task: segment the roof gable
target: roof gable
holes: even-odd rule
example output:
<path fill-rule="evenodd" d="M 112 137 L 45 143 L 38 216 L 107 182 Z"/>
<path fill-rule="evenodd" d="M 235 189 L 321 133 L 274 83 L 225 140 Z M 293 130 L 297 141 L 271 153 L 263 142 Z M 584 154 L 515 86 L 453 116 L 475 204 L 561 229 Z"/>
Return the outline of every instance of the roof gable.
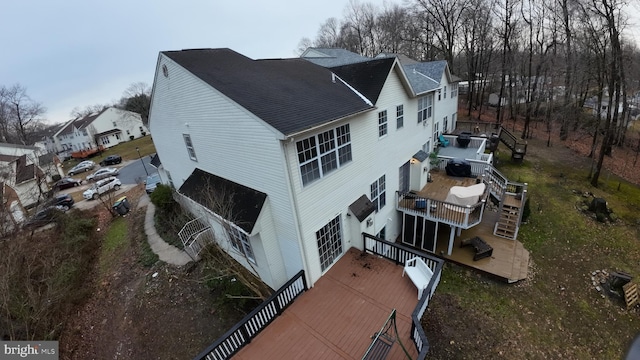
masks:
<path fill-rule="evenodd" d="M 375 104 L 391 70 L 395 61 L 394 58 L 373 60 L 331 68 L 333 72 L 361 93 L 368 99 Z"/>
<path fill-rule="evenodd" d="M 447 64 L 443 59 L 442 61 L 434 61 L 403 65 L 406 75 L 415 93 L 419 94 L 435 90 L 439 88 L 441 84 L 440 84 L 443 74 L 447 74 L 449 78 Z"/>
<path fill-rule="evenodd" d="M 277 130 L 286 135 L 292 134 L 325 123 L 340 119 L 373 108 L 348 86 L 334 79 L 330 70 L 301 59 L 253 60 L 229 49 L 200 49 L 196 50 L 168 51 L 162 53 L 188 71 L 264 121 Z"/>
<path fill-rule="evenodd" d="M 210 196 L 226 197 L 224 199 L 233 203 L 230 210 L 231 214 L 217 214 L 221 216 L 233 216 L 232 222 L 250 234 L 253 229 L 261 211 L 267 195 L 264 193 L 196 168 L 179 189 L 179 192 L 195 201 L 205 207 L 210 206 Z M 215 212 L 215 208 L 210 210 Z"/>

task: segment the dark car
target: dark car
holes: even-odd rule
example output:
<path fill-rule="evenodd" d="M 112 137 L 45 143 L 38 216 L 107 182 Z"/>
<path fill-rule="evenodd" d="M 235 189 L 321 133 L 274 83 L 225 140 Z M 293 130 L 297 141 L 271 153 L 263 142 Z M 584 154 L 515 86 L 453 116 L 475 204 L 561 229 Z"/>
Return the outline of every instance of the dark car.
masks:
<path fill-rule="evenodd" d="M 52 222 L 63 212 L 55 207 L 46 207 L 36 212 L 33 216 L 23 223 L 24 228 L 32 229 L 40 227 Z"/>
<path fill-rule="evenodd" d="M 46 202 L 45 207 L 54 207 L 62 211 L 67 211 L 73 206 L 74 202 L 73 198 L 68 194 L 57 194 Z"/>
<path fill-rule="evenodd" d="M 118 164 L 119 164 L 123 161 L 122 160 L 121 156 L 116 154 L 117 155 L 110 155 L 108 156 L 100 162 L 100 165 L 103 166 Z"/>
<path fill-rule="evenodd" d="M 81 185 L 81 180 L 77 180 L 73 178 L 70 178 L 66 177 L 68 178 L 63 178 L 56 182 L 53 186 L 53 188 L 57 190 L 61 190 L 75 187 Z"/>

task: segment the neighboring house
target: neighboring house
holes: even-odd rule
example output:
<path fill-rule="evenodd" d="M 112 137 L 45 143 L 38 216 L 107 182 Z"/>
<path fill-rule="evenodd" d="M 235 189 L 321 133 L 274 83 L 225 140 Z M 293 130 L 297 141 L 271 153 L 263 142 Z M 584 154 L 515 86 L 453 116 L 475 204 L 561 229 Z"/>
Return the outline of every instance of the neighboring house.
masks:
<path fill-rule="evenodd" d="M 62 176 L 64 175 L 59 168 L 58 164 L 61 163 L 55 154 L 39 146 L 31 146 L 18 144 L 0 143 L 0 155 L 9 156 L 5 159 L 14 159 L 24 155 L 26 158 L 26 165 L 33 164 L 45 175 L 47 183 L 52 181 L 52 176 L 57 174 Z"/>
<path fill-rule="evenodd" d="M 153 88 L 149 123 L 159 158 L 156 162 L 163 180 L 176 188 L 181 202 L 210 225 L 217 236 L 229 233 L 228 251 L 239 261 L 259 275 L 266 284 L 276 289 L 303 268 L 311 286 L 351 247 L 363 248 L 362 232 L 392 240 L 402 232 L 402 217 L 394 204 L 396 191 L 418 190 L 426 184 L 429 164 L 414 160 L 414 154 L 433 151 L 439 134 L 454 129 L 457 116 L 457 84 L 444 61 L 426 63 L 410 62 L 403 64 L 395 55 L 371 59 L 337 49 L 311 49 L 298 59 L 254 60 L 228 49 L 165 51 L 159 54 Z M 212 189 L 234 195 L 232 210 L 235 221 L 225 233 L 219 224 L 220 218 L 209 209 L 207 195 Z"/>
<path fill-rule="evenodd" d="M 19 200 L 23 207 L 28 208 L 35 206 L 43 197 L 45 193 L 49 190 L 45 179 L 45 175 L 39 167 L 25 155 L 18 156 L 4 155 L 0 155 L 0 181 L 4 182 L 5 186 L 11 187 L 16 193 Z"/>
<path fill-rule="evenodd" d="M 53 139 L 56 145 L 56 152 L 61 153 L 65 153 L 83 150 L 93 149 L 101 145 L 108 148 L 127 141 L 144 136 L 148 133 L 148 129 L 144 125 L 139 114 L 111 107 L 104 109 L 98 113 L 94 113 L 78 119 L 70 120 L 54 134 Z"/>

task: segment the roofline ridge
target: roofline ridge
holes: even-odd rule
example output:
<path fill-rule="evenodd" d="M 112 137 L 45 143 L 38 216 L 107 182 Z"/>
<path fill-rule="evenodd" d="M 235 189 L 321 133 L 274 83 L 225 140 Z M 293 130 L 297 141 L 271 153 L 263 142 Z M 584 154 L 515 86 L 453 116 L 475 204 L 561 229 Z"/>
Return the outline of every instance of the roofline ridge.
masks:
<path fill-rule="evenodd" d="M 361 98 L 364 102 L 370 106 L 373 106 L 373 103 L 367 98 L 346 82 L 333 72 L 331 72 L 334 83 L 336 78 L 339 80 L 353 92 Z"/>

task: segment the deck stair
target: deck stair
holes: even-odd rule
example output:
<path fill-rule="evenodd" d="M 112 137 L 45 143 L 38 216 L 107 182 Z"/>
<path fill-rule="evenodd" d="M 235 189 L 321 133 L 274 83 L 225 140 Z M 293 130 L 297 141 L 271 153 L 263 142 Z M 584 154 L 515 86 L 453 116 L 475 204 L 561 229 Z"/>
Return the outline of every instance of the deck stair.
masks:
<path fill-rule="evenodd" d="M 519 141 L 516 136 L 503 127 L 500 127 L 498 136 L 500 141 L 506 145 L 510 149 L 512 153 L 512 160 L 517 161 L 521 161 L 523 160 L 527 150 L 527 141 Z"/>
<path fill-rule="evenodd" d="M 521 205 L 521 201 L 514 196 L 505 194 L 505 197 L 500 208 L 500 214 L 498 222 L 496 224 L 494 231 L 494 235 L 515 240 L 517 236 L 519 219 L 520 219 Z"/>

